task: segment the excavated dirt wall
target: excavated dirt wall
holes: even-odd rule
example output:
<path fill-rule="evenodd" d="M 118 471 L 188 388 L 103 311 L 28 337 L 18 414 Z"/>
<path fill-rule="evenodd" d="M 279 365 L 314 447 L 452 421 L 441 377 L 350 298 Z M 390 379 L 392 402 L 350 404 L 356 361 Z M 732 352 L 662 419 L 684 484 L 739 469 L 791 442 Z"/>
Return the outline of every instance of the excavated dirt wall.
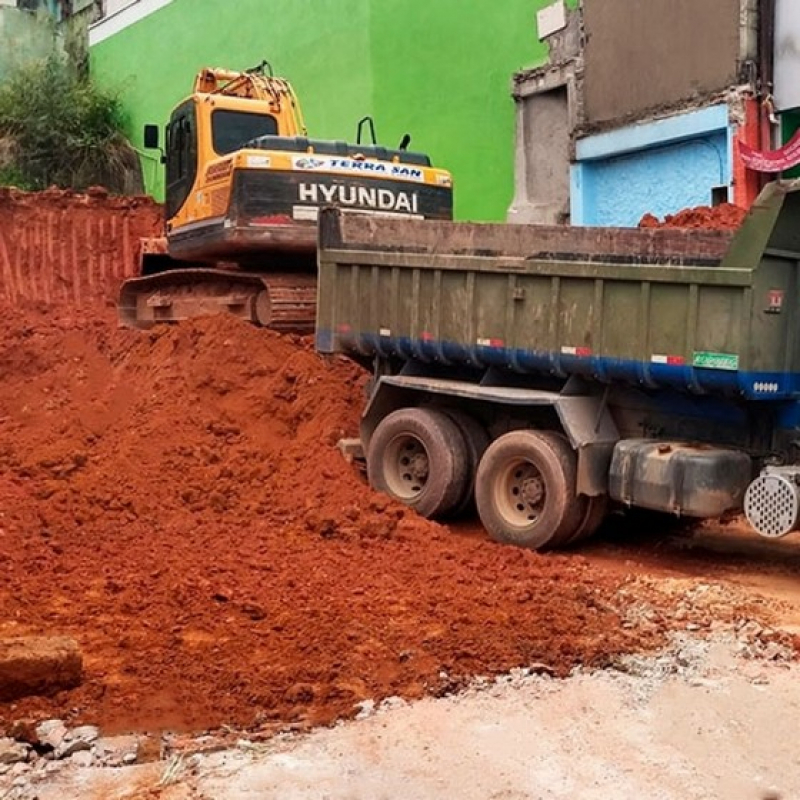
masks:
<path fill-rule="evenodd" d="M 141 238 L 161 235 L 163 227 L 162 207 L 147 197 L 112 197 L 100 188 L 81 194 L 55 189 L 40 193 L 27 193 L 0 187 L 0 299 L 12 305 L 22 302 L 39 302 L 85 306 L 114 299 L 121 280 L 137 273 Z"/>

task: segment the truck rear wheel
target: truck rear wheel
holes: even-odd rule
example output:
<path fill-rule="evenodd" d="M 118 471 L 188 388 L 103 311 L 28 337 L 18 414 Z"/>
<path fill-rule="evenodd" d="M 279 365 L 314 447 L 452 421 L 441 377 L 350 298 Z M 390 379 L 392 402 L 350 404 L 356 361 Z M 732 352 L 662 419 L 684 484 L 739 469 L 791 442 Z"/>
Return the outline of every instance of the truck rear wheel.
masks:
<path fill-rule="evenodd" d="M 445 413 L 454 421 L 464 439 L 467 453 L 467 473 L 465 477 L 461 498 L 456 504 L 452 511 L 453 516 L 462 515 L 469 511 L 474 511 L 474 492 L 477 469 L 481 459 L 491 440 L 488 433 L 481 423 L 469 414 L 459 410 L 447 409 Z"/>
<path fill-rule="evenodd" d="M 569 545 L 577 544 L 589 538 L 596 532 L 607 516 L 609 504 L 607 495 L 600 495 L 587 498 L 587 502 L 584 514 L 582 519 L 574 533 L 567 538 L 562 544 Z"/>
<path fill-rule="evenodd" d="M 378 425 L 369 443 L 367 457 L 367 474 L 372 487 L 410 506 L 423 516 L 430 518 L 444 515 L 453 510 L 462 497 L 468 474 L 468 455 L 465 440 L 456 424 L 445 413 L 432 409 L 408 408 L 392 412 Z"/>
<path fill-rule="evenodd" d="M 569 444 L 555 433 L 521 430 L 505 434 L 491 444 L 481 460 L 477 473 L 475 494 L 480 519 L 492 538 L 501 542 L 536 549 L 561 544 L 576 531 L 585 513 L 585 503 L 579 503 L 576 494 L 577 459 Z"/>

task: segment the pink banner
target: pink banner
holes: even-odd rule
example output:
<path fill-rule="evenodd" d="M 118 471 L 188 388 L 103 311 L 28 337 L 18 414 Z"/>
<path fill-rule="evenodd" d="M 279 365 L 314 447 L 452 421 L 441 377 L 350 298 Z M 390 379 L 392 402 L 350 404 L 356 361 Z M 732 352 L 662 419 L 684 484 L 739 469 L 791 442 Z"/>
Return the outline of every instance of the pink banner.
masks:
<path fill-rule="evenodd" d="M 775 151 L 759 152 L 740 141 L 739 148 L 741 158 L 746 167 L 757 172 L 772 173 L 784 171 L 800 164 L 800 130 L 783 147 Z"/>

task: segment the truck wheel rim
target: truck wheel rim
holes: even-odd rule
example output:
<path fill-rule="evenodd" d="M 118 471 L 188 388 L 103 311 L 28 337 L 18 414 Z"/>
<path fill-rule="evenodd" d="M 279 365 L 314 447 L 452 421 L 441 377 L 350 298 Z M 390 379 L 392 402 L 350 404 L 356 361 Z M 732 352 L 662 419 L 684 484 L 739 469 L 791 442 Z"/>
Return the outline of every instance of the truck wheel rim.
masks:
<path fill-rule="evenodd" d="M 406 501 L 413 500 L 423 492 L 428 480 L 430 466 L 428 453 L 423 443 L 416 437 L 409 435 L 396 436 L 386 449 L 386 455 L 384 465 L 384 473 L 387 485 L 392 494 Z"/>
<path fill-rule="evenodd" d="M 538 520 L 544 508 L 547 496 L 545 483 L 539 470 L 529 461 L 520 459 L 511 463 L 499 474 L 495 487 L 495 496 L 498 510 L 509 523 L 519 527 L 530 526 Z"/>

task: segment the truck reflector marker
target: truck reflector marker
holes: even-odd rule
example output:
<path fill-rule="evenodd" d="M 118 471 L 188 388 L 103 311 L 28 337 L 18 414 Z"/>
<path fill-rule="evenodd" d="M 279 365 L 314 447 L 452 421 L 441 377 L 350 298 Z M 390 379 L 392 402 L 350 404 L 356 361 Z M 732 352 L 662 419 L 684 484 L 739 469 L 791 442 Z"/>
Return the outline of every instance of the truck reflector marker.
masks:
<path fill-rule="evenodd" d="M 753 384 L 753 388 L 754 392 L 761 393 L 777 393 L 780 389 L 780 385 L 775 382 L 757 382 Z"/>
<path fill-rule="evenodd" d="M 337 333 L 348 334 L 353 330 L 349 324 L 339 324 L 336 328 Z"/>
<path fill-rule="evenodd" d="M 380 328 L 379 331 L 379 335 L 382 337 L 390 337 L 391 335 L 391 329 L 387 328 Z"/>
<path fill-rule="evenodd" d="M 672 355 L 654 354 L 651 357 L 651 363 L 666 365 L 683 365 L 687 362 L 683 356 Z"/>
<path fill-rule="evenodd" d="M 585 347 L 562 346 L 561 351 L 561 355 L 566 355 L 580 357 L 588 357 L 592 355 L 592 351 L 591 348 Z"/>
<path fill-rule="evenodd" d="M 494 338 L 479 338 L 476 340 L 476 344 L 481 347 L 498 348 L 504 347 L 504 342 L 502 339 Z"/>
<path fill-rule="evenodd" d="M 433 341 L 435 337 L 429 332 L 425 331 L 420 334 L 420 339 L 425 342 L 429 342 Z"/>

